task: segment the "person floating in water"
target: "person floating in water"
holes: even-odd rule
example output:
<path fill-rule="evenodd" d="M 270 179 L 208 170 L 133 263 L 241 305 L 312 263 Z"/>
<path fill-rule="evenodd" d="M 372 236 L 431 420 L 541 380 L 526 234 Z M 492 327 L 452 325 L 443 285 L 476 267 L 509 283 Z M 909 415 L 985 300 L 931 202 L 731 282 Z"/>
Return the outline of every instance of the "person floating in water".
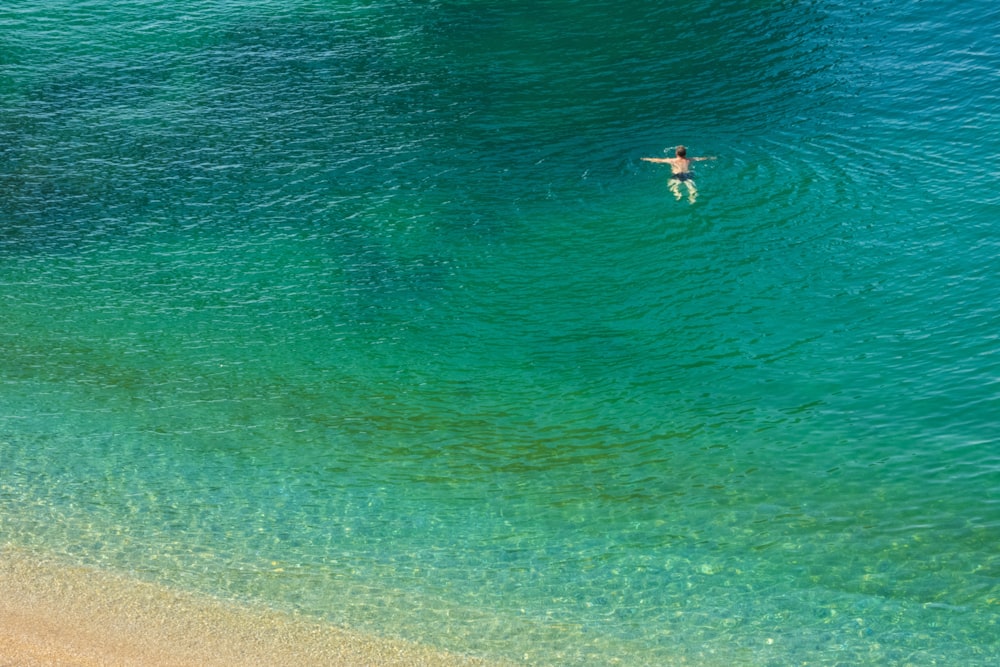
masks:
<path fill-rule="evenodd" d="M 656 163 L 665 163 L 671 166 L 672 172 L 668 185 L 678 201 L 683 197 L 679 186 L 683 183 L 687 189 L 690 203 L 694 203 L 698 194 L 694 179 L 691 163 L 697 161 L 714 160 L 716 157 L 687 157 L 685 146 L 676 146 L 674 158 L 657 158 L 645 157 L 640 160 Z"/>

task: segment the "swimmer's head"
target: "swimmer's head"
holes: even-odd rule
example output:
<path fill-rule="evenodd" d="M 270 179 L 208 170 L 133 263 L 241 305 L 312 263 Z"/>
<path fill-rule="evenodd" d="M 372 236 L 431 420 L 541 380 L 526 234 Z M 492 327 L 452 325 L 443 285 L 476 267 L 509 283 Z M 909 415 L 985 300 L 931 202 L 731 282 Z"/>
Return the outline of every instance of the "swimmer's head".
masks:
<path fill-rule="evenodd" d="M 683 146 L 677 146 L 675 152 L 676 156 L 682 158 L 686 157 L 686 148 Z"/>

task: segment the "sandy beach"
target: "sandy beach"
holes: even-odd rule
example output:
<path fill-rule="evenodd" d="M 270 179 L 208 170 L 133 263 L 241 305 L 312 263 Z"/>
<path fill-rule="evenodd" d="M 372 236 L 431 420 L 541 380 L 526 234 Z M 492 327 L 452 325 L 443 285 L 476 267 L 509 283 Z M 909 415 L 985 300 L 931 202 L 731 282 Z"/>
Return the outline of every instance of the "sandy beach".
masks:
<path fill-rule="evenodd" d="M 312 666 L 373 665 L 482 666 L 496 664 L 402 641 L 367 636 L 279 612 L 243 607 L 207 597 L 177 591 L 97 569 L 64 565 L 10 548 L 0 549 L 0 667 L 73 666 L 161 666 L 166 667 L 278 665 Z"/>

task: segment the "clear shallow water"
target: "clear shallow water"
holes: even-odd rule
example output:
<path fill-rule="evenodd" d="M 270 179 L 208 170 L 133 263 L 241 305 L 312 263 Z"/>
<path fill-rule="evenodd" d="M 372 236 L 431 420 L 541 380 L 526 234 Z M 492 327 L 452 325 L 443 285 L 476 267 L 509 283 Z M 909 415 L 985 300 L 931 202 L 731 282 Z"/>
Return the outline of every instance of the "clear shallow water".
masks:
<path fill-rule="evenodd" d="M 352 627 L 535 664 L 668 664 L 676 662 L 759 664 L 991 664 L 998 659 L 1000 496 L 997 233 L 998 53 L 990 4 L 894 3 L 877 11 L 834 2 L 780 6 L 737 0 L 611 8 L 599 2 L 467 3 L 403 2 L 51 3 L 0 10 L 0 297 L 3 307 L 0 407 L 0 534 L 4 539 L 181 586 L 301 610 Z M 698 165 L 700 197 L 694 205 L 672 200 L 663 168 L 638 161 L 680 141 L 719 160 Z"/>

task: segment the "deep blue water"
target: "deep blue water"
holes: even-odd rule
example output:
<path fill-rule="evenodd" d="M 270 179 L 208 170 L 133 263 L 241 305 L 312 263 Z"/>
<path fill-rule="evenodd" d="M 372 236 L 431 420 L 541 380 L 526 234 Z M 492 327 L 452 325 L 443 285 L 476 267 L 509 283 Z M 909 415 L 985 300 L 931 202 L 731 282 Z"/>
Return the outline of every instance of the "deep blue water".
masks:
<path fill-rule="evenodd" d="M 595 2 L 62 1 L 0 8 L 0 540 L 177 586 L 308 613 L 340 625 L 529 664 L 995 664 L 1000 658 L 1000 357 L 998 353 L 1000 201 L 995 189 L 1000 155 L 1000 12 L 989 2 Z M 718 160 L 696 164 L 699 199 L 674 201 L 664 166 L 639 161 L 680 143 Z"/>

